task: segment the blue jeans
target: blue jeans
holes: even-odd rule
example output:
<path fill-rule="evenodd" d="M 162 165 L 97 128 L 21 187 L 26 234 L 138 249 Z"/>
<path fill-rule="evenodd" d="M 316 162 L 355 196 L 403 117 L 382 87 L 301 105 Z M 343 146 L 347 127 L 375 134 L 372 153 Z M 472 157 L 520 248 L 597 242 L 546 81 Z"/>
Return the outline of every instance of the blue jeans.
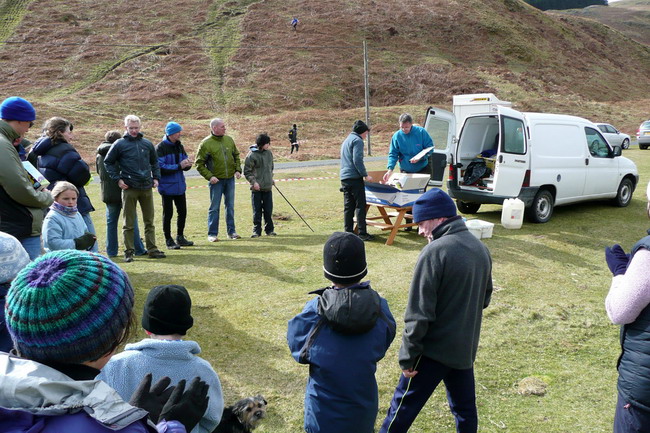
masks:
<path fill-rule="evenodd" d="M 40 256 L 42 251 L 41 242 L 41 236 L 30 236 L 25 238 L 19 239 L 23 247 L 28 254 L 31 260 L 33 260 Z"/>
<path fill-rule="evenodd" d="M 629 402 L 619 393 L 618 396 L 614 421 L 613 433 L 632 433 L 647 432 L 650 428 L 650 412 L 647 411 L 637 406 L 634 406 Z"/>
<path fill-rule="evenodd" d="M 226 217 L 227 233 L 230 235 L 235 233 L 234 210 L 235 179 L 232 177 L 225 179 L 221 179 L 215 184 L 209 184 L 210 190 L 210 200 L 211 202 L 208 213 L 208 235 L 217 236 L 219 231 L 219 221 L 221 200 L 222 194 L 224 198 L 226 213 Z"/>
<path fill-rule="evenodd" d="M 450 409 L 456 420 L 456 432 L 461 433 L 477 433 L 478 421 L 475 397 L 475 386 L 473 368 L 460 370 L 451 368 L 421 355 L 414 368 L 418 373 L 410 379 L 400 373 L 400 378 L 389 407 L 387 415 L 379 432 L 384 433 L 404 433 L 408 431 L 412 423 L 439 383 L 443 381 L 447 390 L 447 397 Z"/>
<path fill-rule="evenodd" d="M 86 225 L 89 232 L 96 235 L 96 231 L 89 212 L 87 213 L 81 214 L 82 217 Z M 98 242 L 95 242 L 90 251 L 95 253 L 99 252 L 98 246 Z"/>
<path fill-rule="evenodd" d="M 106 228 L 106 249 L 107 255 L 112 257 L 117 256 L 118 250 L 118 224 L 121 211 L 121 204 L 106 204 L 106 219 L 107 223 Z M 137 222 L 137 217 L 134 225 L 135 255 L 142 255 L 146 253 L 144 246 L 141 239 Z"/>

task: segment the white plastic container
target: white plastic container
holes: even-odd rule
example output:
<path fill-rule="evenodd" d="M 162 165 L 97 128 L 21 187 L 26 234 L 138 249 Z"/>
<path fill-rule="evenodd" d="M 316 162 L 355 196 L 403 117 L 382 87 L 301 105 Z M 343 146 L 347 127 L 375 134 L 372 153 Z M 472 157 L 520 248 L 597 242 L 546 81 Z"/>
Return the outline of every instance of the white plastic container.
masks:
<path fill-rule="evenodd" d="M 487 238 L 491 238 L 492 236 L 494 224 L 489 222 L 477 219 L 473 219 L 465 222 L 468 229 L 477 239 Z"/>
<path fill-rule="evenodd" d="M 504 200 L 501 218 L 501 223 L 504 228 L 509 229 L 521 229 L 523 222 L 523 218 L 525 206 L 523 201 L 517 198 L 512 198 Z"/>

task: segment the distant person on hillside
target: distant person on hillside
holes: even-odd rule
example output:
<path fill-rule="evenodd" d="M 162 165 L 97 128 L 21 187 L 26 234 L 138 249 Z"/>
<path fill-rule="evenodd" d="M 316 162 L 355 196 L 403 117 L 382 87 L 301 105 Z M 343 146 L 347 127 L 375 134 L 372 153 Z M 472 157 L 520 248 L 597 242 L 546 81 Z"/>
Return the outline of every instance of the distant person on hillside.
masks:
<path fill-rule="evenodd" d="M 290 154 L 292 154 L 295 148 L 296 153 L 297 153 L 299 149 L 299 145 L 297 131 L 297 125 L 293 123 L 293 127 L 289 130 L 288 136 L 290 143 L 291 147 L 291 151 Z"/>
<path fill-rule="evenodd" d="M 273 155 L 270 149 L 271 138 L 266 134 L 262 133 L 256 139 L 256 144 L 250 147 L 250 151 L 246 157 L 244 167 L 244 175 L 251 185 L 251 196 L 253 211 L 253 232 L 251 237 L 254 238 L 261 236 L 261 227 L 262 217 L 264 217 L 264 230 L 267 235 L 271 236 L 275 236 L 274 225 L 272 218 L 273 209 L 272 188 L 274 184 L 273 175 L 274 164 L 273 159 Z"/>
<path fill-rule="evenodd" d="M 425 129 L 419 126 L 413 125 L 413 120 L 411 114 L 405 113 L 399 117 L 400 129 L 394 133 L 391 140 L 388 157 L 387 170 L 383 177 L 383 182 L 388 182 L 398 162 L 400 167 L 400 172 L 405 173 L 420 173 L 432 175 L 429 166 L 429 155 L 433 150 L 426 155 L 420 158 L 416 158 L 416 155 L 424 149 L 434 146 L 433 140 Z"/>
<path fill-rule="evenodd" d="M 110 177 L 104 164 L 104 160 L 114 142 L 122 137 L 122 132 L 114 130 L 108 131 L 105 135 L 105 141 L 101 143 L 97 150 L 96 161 L 96 170 L 100 177 L 101 200 L 106 204 L 106 252 L 109 257 L 116 257 L 118 253 L 118 231 L 117 233 L 119 219 L 122 209 L 122 191 L 117 182 Z M 148 254 L 144 247 L 139 231 L 137 215 L 133 218 L 134 224 L 134 248 L 136 257 Z"/>
<path fill-rule="evenodd" d="M 650 432 L 650 376 L 646 373 L 650 362 L 650 347 L 648 343 L 650 336 L 650 279 L 650 236 L 646 236 L 637 242 L 628 255 L 618 244 L 605 249 L 606 262 L 613 275 L 610 289 L 605 302 L 606 311 L 612 323 L 621 325 L 620 341 L 622 353 L 618 359 L 618 397 L 614 420 L 614 433 Z M 650 218 L 650 183 L 646 189 L 647 214 Z"/>
<path fill-rule="evenodd" d="M 369 130 L 368 126 L 361 120 L 357 120 L 354 124 L 351 132 L 341 145 L 340 154 L 341 163 L 340 168 L 340 172 L 341 190 L 344 195 L 344 228 L 346 232 L 354 232 L 354 218 L 356 213 L 357 222 L 359 231 L 358 236 L 364 241 L 371 241 L 375 237 L 367 233 L 366 214 L 366 207 L 365 186 L 364 181 L 373 181 L 372 177 L 368 176 L 364 163 L 364 139 L 367 137 Z"/>
<path fill-rule="evenodd" d="M 32 126 L 36 116 L 36 112 L 33 106 L 25 99 L 18 97 L 9 97 L 0 104 L 0 230 L 14 236 L 20 241 L 32 260 L 38 257 L 41 253 L 41 233 L 43 218 L 43 209 L 49 207 L 53 200 L 51 194 L 42 186 L 36 189 L 23 165 L 18 152 L 14 145 L 15 141 L 25 135 Z"/>
<path fill-rule="evenodd" d="M 163 215 L 163 230 L 167 248 L 174 249 L 195 245 L 192 241 L 187 240 L 184 235 L 184 231 L 187 213 L 186 194 L 186 184 L 184 172 L 191 168 L 192 162 L 188 156 L 180 140 L 182 129 L 181 125 L 175 122 L 170 122 L 166 125 L 164 138 L 156 147 L 161 174 L 158 190 L 162 197 Z M 171 221 L 175 204 L 177 212 L 177 231 L 176 241 L 171 235 Z"/>
<path fill-rule="evenodd" d="M 299 20 L 295 17 L 293 17 L 291 23 L 291 25 L 294 31 L 297 31 L 297 25 L 299 24 Z"/>
<path fill-rule="evenodd" d="M 336 232 L 329 237 L 323 248 L 323 268 L 325 278 L 331 282 L 331 286 L 310 292 L 318 296 L 307 302 L 302 312 L 288 322 L 287 340 L 292 356 L 299 363 L 309 365 L 309 375 L 304 403 L 304 428 L 306 432 L 333 433 L 373 433 L 378 409 L 378 390 L 375 375 L 377 364 L 384 356 L 395 336 L 396 324 L 386 300 L 370 287 L 370 281 L 361 281 L 368 273 L 364 243 L 352 233 Z"/>
<path fill-rule="evenodd" d="M 239 179 L 242 172 L 239 151 L 233 139 L 225 134 L 226 128 L 224 121 L 218 117 L 210 121 L 211 134 L 202 140 L 198 147 L 196 161 L 197 169 L 204 178 L 209 181 L 210 195 L 210 206 L 208 212 L 208 242 L 218 242 L 220 208 L 222 195 L 224 196 L 226 215 L 227 236 L 231 239 L 238 239 L 242 238 L 235 232 L 234 206 L 235 184 L 235 178 Z"/>
<path fill-rule="evenodd" d="M 156 241 L 154 221 L 153 188 L 157 188 L 160 177 L 160 169 L 156 152 L 152 143 L 143 137 L 140 118 L 134 115 L 127 115 L 124 120 L 126 131 L 124 137 L 116 141 L 110 149 L 104 161 L 105 166 L 112 179 L 118 182 L 118 186 L 122 189 L 122 196 L 124 205 L 123 222 L 123 234 L 125 249 L 125 262 L 133 262 L 135 250 L 134 221 L 136 214 L 137 204 L 140 203 L 145 229 L 145 238 L 147 251 L 150 258 L 166 258 L 165 254 L 156 247 Z"/>

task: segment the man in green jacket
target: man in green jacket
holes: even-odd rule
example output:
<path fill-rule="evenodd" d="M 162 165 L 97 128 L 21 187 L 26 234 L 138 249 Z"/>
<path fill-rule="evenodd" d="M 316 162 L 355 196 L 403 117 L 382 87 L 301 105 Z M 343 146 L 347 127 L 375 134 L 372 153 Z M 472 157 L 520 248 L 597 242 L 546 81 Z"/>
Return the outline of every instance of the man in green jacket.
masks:
<path fill-rule="evenodd" d="M 218 117 L 210 121 L 211 135 L 203 139 L 199 145 L 196 158 L 196 164 L 198 172 L 209 182 L 211 203 L 208 212 L 208 242 L 218 242 L 219 218 L 222 194 L 225 198 L 227 234 L 230 239 L 241 239 L 235 230 L 234 211 L 235 178 L 239 179 L 241 175 L 241 164 L 239 156 L 239 150 L 230 136 L 225 135 L 226 127 L 224 121 Z"/>
<path fill-rule="evenodd" d="M 40 237 L 43 218 L 43 209 L 49 207 L 53 201 L 50 193 L 43 186 L 36 188 L 22 164 L 18 152 L 12 143 L 21 138 L 30 129 L 36 117 L 36 112 L 32 105 L 23 98 L 15 97 L 5 98 L 0 107 L 0 231 L 11 234 L 20 241 L 32 260 L 39 256 L 41 252 L 41 244 Z"/>

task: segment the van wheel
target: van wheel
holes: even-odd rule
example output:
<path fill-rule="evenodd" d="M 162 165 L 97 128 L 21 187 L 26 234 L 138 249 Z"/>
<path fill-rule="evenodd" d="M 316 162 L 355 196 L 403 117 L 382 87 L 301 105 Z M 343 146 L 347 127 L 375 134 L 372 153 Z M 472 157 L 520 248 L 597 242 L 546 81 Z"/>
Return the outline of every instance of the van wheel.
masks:
<path fill-rule="evenodd" d="M 630 144 L 630 141 L 628 139 L 624 139 L 622 143 L 622 149 L 628 149 Z"/>
<path fill-rule="evenodd" d="M 550 191 L 546 190 L 540 190 L 534 197 L 531 207 L 527 209 L 528 217 L 532 223 L 545 223 L 549 221 L 552 215 L 554 199 Z"/>
<path fill-rule="evenodd" d="M 628 178 L 624 178 L 621 182 L 618 188 L 617 194 L 614 200 L 614 205 L 620 207 L 624 207 L 628 206 L 631 200 L 633 192 L 633 185 L 632 181 Z"/>
<path fill-rule="evenodd" d="M 456 201 L 457 207 L 461 213 L 468 214 L 476 214 L 480 208 L 481 204 L 480 203 L 466 202 L 458 200 Z"/>

